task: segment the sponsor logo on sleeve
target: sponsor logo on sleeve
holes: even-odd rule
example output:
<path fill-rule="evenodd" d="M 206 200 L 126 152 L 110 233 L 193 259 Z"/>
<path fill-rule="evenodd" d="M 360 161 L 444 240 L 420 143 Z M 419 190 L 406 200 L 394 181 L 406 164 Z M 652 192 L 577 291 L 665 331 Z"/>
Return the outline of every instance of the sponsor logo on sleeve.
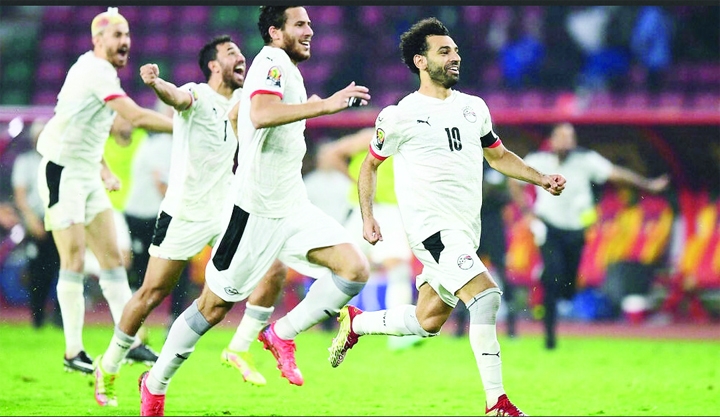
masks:
<path fill-rule="evenodd" d="M 274 66 L 269 69 L 266 79 L 266 85 L 277 87 L 281 87 L 281 82 L 282 74 L 281 70 L 278 66 Z"/>
<path fill-rule="evenodd" d="M 375 145 L 378 150 L 381 150 L 384 143 L 385 137 L 385 133 L 382 128 L 378 128 L 375 132 Z"/>

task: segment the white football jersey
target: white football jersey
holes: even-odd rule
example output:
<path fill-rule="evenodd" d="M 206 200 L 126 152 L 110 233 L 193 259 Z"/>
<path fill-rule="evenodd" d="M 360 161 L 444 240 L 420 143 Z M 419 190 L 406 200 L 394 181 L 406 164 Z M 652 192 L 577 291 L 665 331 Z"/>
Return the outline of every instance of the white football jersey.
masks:
<path fill-rule="evenodd" d="M 160 209 L 170 215 L 188 221 L 204 221 L 217 217 L 229 192 L 232 181 L 233 158 L 237 147 L 237 139 L 228 118 L 228 113 L 240 98 L 242 89 L 237 89 L 229 100 L 215 91 L 207 83 L 188 83 L 179 88 L 188 92 L 194 97 L 191 106 L 184 111 L 176 112 L 173 118 L 173 142 L 168 187 Z"/>
<path fill-rule="evenodd" d="M 309 201 L 301 173 L 303 159 L 306 152 L 306 145 L 304 136 L 305 120 L 269 128 L 255 129 L 250 119 L 250 99 L 256 94 L 276 94 L 287 104 L 299 104 L 307 101 L 307 95 L 302 76 L 296 65 L 292 63 L 285 50 L 265 45 L 252 62 L 245 81 L 238 117 L 238 134 L 240 145 L 235 181 L 235 189 L 237 193 L 236 204 L 249 213 L 260 216 L 275 218 L 287 216 L 300 206 Z"/>
<path fill-rule="evenodd" d="M 115 112 L 105 104 L 110 100 L 127 95 L 120 85 L 115 67 L 106 60 L 95 56 L 92 50 L 79 57 L 75 64 L 70 67 L 64 83 L 58 95 L 58 100 L 54 110 L 54 115 L 49 121 L 38 138 L 37 149 L 45 157 L 51 161 L 62 166 L 81 164 L 97 165 L 101 160 L 105 144 L 115 117 Z"/>
<path fill-rule="evenodd" d="M 569 179 L 562 194 L 558 196 L 554 196 L 537 187 L 536 199 L 534 203 L 534 210 L 536 215 L 555 227 L 568 230 L 579 230 L 589 226 L 594 219 L 595 202 L 592 187 L 593 183 L 602 184 L 606 182 L 612 171 L 614 164 L 598 153 L 589 149 L 577 148 L 570 153 L 565 161 L 560 163 L 558 156 L 552 152 L 541 151 L 528 154 L 524 159 L 525 163 L 541 172 L 551 172 L 560 174 Z"/>
<path fill-rule="evenodd" d="M 453 90 L 448 99 L 442 100 L 415 92 L 402 99 L 398 104 L 384 108 L 377 117 L 375 137 L 371 142 L 370 150 L 375 157 L 382 160 L 394 154 L 395 190 L 409 242 L 414 247 L 433 234 L 445 229 L 458 229 L 470 231 L 475 242 L 480 243 L 480 213 L 482 201 L 483 147 L 494 147 L 501 143 L 493 131 L 489 110 L 482 99 Z"/>

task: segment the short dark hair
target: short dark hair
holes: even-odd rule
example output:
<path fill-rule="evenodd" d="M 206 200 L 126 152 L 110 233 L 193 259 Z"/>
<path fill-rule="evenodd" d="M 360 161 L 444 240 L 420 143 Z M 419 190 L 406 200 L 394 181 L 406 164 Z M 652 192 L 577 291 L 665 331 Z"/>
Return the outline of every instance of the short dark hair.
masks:
<path fill-rule="evenodd" d="M 258 28 L 266 46 L 273 42 L 269 32 L 269 27 L 275 27 L 279 29 L 283 28 L 287 20 L 286 10 L 290 8 L 301 7 L 303 6 L 260 6 L 260 13 L 258 21 Z"/>
<path fill-rule="evenodd" d="M 437 18 L 431 17 L 419 21 L 409 28 L 406 32 L 401 35 L 400 48 L 403 61 L 414 74 L 419 74 L 419 70 L 414 63 L 414 55 L 426 55 L 429 47 L 427 41 L 427 36 L 449 36 L 449 30 Z"/>
<path fill-rule="evenodd" d="M 208 81 L 212 73 L 211 72 L 208 66 L 209 62 L 217 59 L 217 46 L 229 42 L 235 43 L 233 39 L 228 35 L 220 35 L 213 38 L 210 42 L 206 43 L 200 51 L 198 59 L 199 66 Z"/>

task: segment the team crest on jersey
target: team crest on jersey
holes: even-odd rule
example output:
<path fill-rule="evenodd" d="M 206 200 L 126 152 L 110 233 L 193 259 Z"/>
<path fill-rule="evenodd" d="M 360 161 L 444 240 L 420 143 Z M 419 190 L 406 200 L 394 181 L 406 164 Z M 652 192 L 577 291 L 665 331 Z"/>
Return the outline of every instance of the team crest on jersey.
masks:
<path fill-rule="evenodd" d="M 463 270 L 467 270 L 473 267 L 474 263 L 474 262 L 473 258 L 469 255 L 467 254 L 463 254 L 458 258 L 457 263 L 459 268 Z"/>
<path fill-rule="evenodd" d="M 282 74 L 281 70 L 278 66 L 274 66 L 269 69 L 266 79 L 266 84 L 270 86 L 280 87 Z"/>
<path fill-rule="evenodd" d="M 477 121 L 477 116 L 475 112 L 471 106 L 466 106 L 463 110 L 463 115 L 469 122 L 474 123 Z"/>
<path fill-rule="evenodd" d="M 380 150 L 381 150 L 384 143 L 385 137 L 385 133 L 382 129 L 378 128 L 375 133 L 375 145 L 379 151 Z"/>

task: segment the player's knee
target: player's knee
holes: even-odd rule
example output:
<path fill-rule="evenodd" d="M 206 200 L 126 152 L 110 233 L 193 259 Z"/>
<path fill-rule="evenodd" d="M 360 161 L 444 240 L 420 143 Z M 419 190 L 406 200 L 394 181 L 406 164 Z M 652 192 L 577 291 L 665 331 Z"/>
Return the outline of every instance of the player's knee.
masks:
<path fill-rule="evenodd" d="M 73 247 L 65 253 L 61 255 L 61 269 L 67 270 L 75 272 L 81 272 L 84 270 L 85 262 L 85 249 Z"/>
<path fill-rule="evenodd" d="M 368 260 L 363 256 L 356 256 L 347 266 L 348 272 L 346 276 L 348 280 L 355 282 L 367 282 L 369 278 L 370 270 L 370 266 Z"/>
<path fill-rule="evenodd" d="M 271 266 L 266 276 L 274 286 L 278 287 L 282 287 L 286 278 L 288 270 L 287 266 L 283 263 L 277 260 L 271 265 Z"/>
<path fill-rule="evenodd" d="M 140 289 L 136 293 L 138 298 L 141 304 L 144 305 L 150 306 L 151 309 L 157 307 L 171 292 L 173 289 L 163 285 L 147 285 L 143 284 Z"/>
<path fill-rule="evenodd" d="M 440 331 L 444 322 L 444 321 L 437 317 L 433 317 L 421 318 L 418 317 L 418 321 L 423 334 L 420 334 L 421 336 L 426 337 L 436 336 Z"/>

